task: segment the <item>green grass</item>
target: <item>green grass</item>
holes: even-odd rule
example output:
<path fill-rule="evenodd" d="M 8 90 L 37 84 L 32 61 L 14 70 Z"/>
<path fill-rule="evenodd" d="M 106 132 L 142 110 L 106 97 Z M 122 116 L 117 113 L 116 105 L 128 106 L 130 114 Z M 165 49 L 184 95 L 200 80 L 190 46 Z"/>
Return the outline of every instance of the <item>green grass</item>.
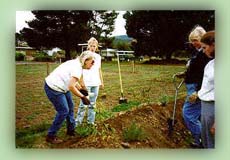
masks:
<path fill-rule="evenodd" d="M 141 102 L 129 101 L 131 102 L 123 103 L 118 105 L 113 108 L 112 109 L 113 112 L 117 112 L 124 111 L 128 110 L 134 107 L 137 107 L 140 103 Z"/>
<path fill-rule="evenodd" d="M 168 104 L 169 98 L 167 95 L 162 95 L 159 100 L 159 101 L 162 106 L 166 106 L 167 102 Z"/>
<path fill-rule="evenodd" d="M 96 121 L 102 121 L 111 117 L 114 115 L 113 111 L 117 112 L 126 110 L 137 106 L 141 103 L 151 102 L 158 103 L 162 95 L 168 96 L 168 100 L 172 100 L 175 94 L 175 90 L 172 81 L 173 74 L 183 70 L 186 68 L 182 65 L 155 65 L 139 64 L 135 65 L 135 72 L 133 73 L 132 62 L 122 62 L 121 67 L 122 81 L 124 93 L 124 97 L 128 99 L 128 103 L 123 105 L 119 105 L 120 89 L 117 62 L 102 62 L 102 68 L 105 88 L 100 90 L 97 102 L 97 113 Z M 42 133 L 39 130 L 39 124 L 51 124 L 55 115 L 55 111 L 51 103 L 46 96 L 43 88 L 44 84 L 44 80 L 47 75 L 47 66 L 45 62 L 41 64 L 16 65 L 16 142 L 18 147 L 33 148 L 36 144 L 43 143 L 41 140 L 48 128 L 47 126 Z M 75 104 L 75 115 L 76 115 L 79 102 L 79 98 L 73 95 L 73 100 Z M 185 87 L 181 86 L 179 93 L 178 98 L 185 92 Z M 59 65 L 54 63 L 50 65 L 50 72 Z M 65 129 L 61 129 L 60 134 L 64 136 Z M 101 95 L 106 95 L 106 98 L 101 98 Z M 28 126 L 34 128 L 33 132 Z M 63 124 L 63 128 L 65 128 Z"/>
<path fill-rule="evenodd" d="M 37 138 L 46 135 L 46 134 L 47 131 L 50 126 L 50 124 L 44 123 L 41 124 L 32 126 L 27 128 L 21 129 L 16 130 L 16 147 L 19 148 L 32 148 Z"/>
<path fill-rule="evenodd" d="M 107 119 L 113 116 L 113 112 L 109 110 L 103 109 L 104 110 L 96 109 L 96 119 L 98 120 L 102 120 Z"/>
<path fill-rule="evenodd" d="M 88 136 L 92 134 L 96 134 L 97 132 L 97 130 L 95 126 L 86 124 L 83 124 L 76 127 L 76 132 L 80 137 L 84 137 Z"/>

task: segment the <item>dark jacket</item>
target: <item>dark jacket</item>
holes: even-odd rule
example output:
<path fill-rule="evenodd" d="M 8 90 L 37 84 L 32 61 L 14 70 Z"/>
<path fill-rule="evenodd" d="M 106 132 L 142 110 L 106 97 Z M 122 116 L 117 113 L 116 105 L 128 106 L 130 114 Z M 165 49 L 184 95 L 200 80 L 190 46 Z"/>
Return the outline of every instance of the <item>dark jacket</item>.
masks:
<path fill-rule="evenodd" d="M 189 61 L 189 65 L 186 72 L 185 83 L 189 84 L 192 83 L 197 83 L 198 85 L 196 91 L 200 90 L 202 83 L 204 71 L 204 69 L 206 65 L 211 59 L 212 58 L 208 58 L 203 51 L 194 50 L 193 52 L 193 56 L 192 57 Z"/>

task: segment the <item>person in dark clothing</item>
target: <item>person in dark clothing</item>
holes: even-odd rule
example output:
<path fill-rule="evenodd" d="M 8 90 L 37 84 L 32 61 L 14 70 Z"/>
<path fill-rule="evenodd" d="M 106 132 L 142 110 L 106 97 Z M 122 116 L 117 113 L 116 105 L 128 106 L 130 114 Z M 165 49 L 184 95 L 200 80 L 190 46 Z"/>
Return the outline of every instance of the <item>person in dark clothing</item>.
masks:
<path fill-rule="evenodd" d="M 204 70 L 205 65 L 210 61 L 210 57 L 209 59 L 203 52 L 202 49 L 201 50 L 197 50 L 193 51 L 195 52 L 191 59 L 189 61 L 189 65 L 185 73 L 185 83 L 188 84 L 192 83 L 196 83 L 199 85 L 196 87 L 196 91 L 198 91 L 200 89 L 202 82 Z"/>
<path fill-rule="evenodd" d="M 211 59 L 206 56 L 202 51 L 200 39 L 207 32 L 200 26 L 195 26 L 195 27 L 190 33 L 189 37 L 189 41 L 192 45 L 193 49 L 192 56 L 188 62 L 186 66 L 187 66 L 187 70 L 185 72 L 179 73 L 178 72 L 177 77 L 181 77 L 185 78 L 185 83 L 187 91 L 187 95 L 183 107 L 183 115 L 184 121 L 187 127 L 190 131 L 193 137 L 193 142 L 191 143 L 191 147 L 196 148 L 202 148 L 201 137 L 201 124 L 200 120 L 201 112 L 201 101 L 198 99 L 194 100 L 196 101 L 191 101 L 191 97 L 200 90 L 202 82 L 204 70 L 205 66 Z"/>

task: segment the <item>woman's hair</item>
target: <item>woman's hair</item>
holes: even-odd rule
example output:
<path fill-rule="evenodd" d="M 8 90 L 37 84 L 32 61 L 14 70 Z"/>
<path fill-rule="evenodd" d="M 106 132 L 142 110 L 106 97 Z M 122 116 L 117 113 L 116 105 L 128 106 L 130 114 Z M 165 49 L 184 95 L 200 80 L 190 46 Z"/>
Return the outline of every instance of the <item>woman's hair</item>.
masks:
<path fill-rule="evenodd" d="M 202 27 L 198 25 L 196 25 L 192 30 L 189 35 L 189 42 L 192 42 L 192 40 L 196 40 L 200 41 L 202 36 L 206 33 L 206 32 L 203 27 Z"/>
<path fill-rule="evenodd" d="M 85 63 L 85 61 L 86 61 L 90 59 L 94 59 L 94 57 L 93 52 L 89 51 L 84 51 L 84 53 L 83 51 L 79 57 L 78 57 L 80 62 L 83 67 Z"/>
<path fill-rule="evenodd" d="M 88 45 L 93 42 L 96 42 L 98 45 L 98 40 L 97 42 L 96 38 L 92 37 L 88 40 Z"/>
<path fill-rule="evenodd" d="M 211 44 L 215 43 L 215 31 L 210 31 L 203 35 L 202 39 L 201 37 L 201 42 L 208 45 L 213 45 Z"/>
<path fill-rule="evenodd" d="M 96 38 L 92 37 L 88 40 L 87 44 L 88 42 L 87 51 L 89 48 L 91 43 L 95 43 L 96 45 L 96 51 L 98 51 L 98 40 L 97 42 Z"/>

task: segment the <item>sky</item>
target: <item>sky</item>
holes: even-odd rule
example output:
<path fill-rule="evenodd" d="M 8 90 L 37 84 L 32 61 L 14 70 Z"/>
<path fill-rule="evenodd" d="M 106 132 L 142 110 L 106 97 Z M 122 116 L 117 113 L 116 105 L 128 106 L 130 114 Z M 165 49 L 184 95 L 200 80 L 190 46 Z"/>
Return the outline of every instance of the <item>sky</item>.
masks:
<path fill-rule="evenodd" d="M 118 14 L 116 21 L 115 19 L 115 29 L 112 34 L 112 36 L 116 35 L 114 36 L 120 35 L 124 35 L 128 34 L 126 32 L 125 26 L 126 22 L 124 18 L 122 17 L 125 13 L 127 11 L 117 11 L 119 12 L 119 16 Z"/>
<path fill-rule="evenodd" d="M 36 17 L 32 14 L 32 12 L 30 11 L 16 11 L 16 32 L 19 32 L 22 28 L 27 27 L 28 27 L 27 23 L 25 22 L 33 19 Z"/>
<path fill-rule="evenodd" d="M 25 27 L 28 27 L 27 23 L 25 22 L 33 19 L 36 17 L 30 12 L 32 11 L 16 11 L 16 32 L 20 33 L 19 32 L 20 30 Z M 124 18 L 122 17 L 125 12 L 126 11 L 116 11 L 120 13 L 119 14 L 116 20 L 115 21 L 115 29 L 112 33 L 112 36 L 122 35 L 126 35 L 126 31 L 124 26 L 125 26 L 126 23 Z"/>

